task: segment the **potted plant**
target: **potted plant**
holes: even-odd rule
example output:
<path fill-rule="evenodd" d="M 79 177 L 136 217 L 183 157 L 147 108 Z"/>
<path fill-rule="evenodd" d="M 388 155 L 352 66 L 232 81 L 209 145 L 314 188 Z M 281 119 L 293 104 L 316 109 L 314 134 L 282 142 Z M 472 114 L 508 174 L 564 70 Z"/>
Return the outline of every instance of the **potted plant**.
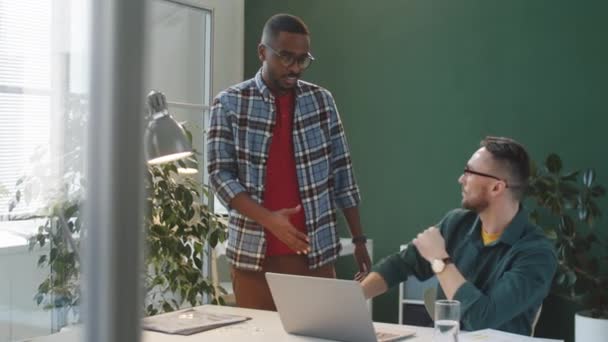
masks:
<path fill-rule="evenodd" d="M 146 238 L 146 255 L 144 260 L 145 314 L 149 315 L 176 310 L 186 303 L 192 306 L 203 304 L 206 295 L 212 303 L 224 304 L 221 296 L 225 291 L 214 286 L 203 274 L 203 260 L 206 256 L 206 244 L 212 248 L 226 239 L 226 226 L 210 209 L 205 203 L 210 198 L 208 190 L 193 178 L 178 174 L 178 167 L 186 167 L 185 160 L 172 163 L 148 166 L 146 181 L 147 192 L 146 201 L 148 215 L 145 220 Z M 82 192 L 84 181 L 81 173 L 68 169 L 62 178 L 65 184 L 61 193 L 45 201 L 48 205 L 31 217 L 44 218 L 36 234 L 29 239 L 30 250 L 45 247 L 48 251 L 38 259 L 39 267 L 50 267 L 50 273 L 39 286 L 34 300 L 46 309 L 56 310 L 61 316 L 55 324 L 54 330 L 80 319 L 80 275 L 79 238 L 83 225 L 80 216 L 84 203 Z M 27 198 L 27 186 L 32 179 L 24 177 L 17 182 L 16 192 L 10 205 L 11 211 Z M 188 162 L 190 167 L 198 168 L 197 157 L 193 156 Z"/>
<path fill-rule="evenodd" d="M 48 267 L 48 273 L 39 286 L 34 298 L 36 302 L 46 310 L 53 310 L 52 330 L 54 331 L 71 322 L 78 320 L 80 304 L 79 277 L 80 273 L 79 256 L 79 238 L 81 227 L 80 211 L 83 201 L 84 179 L 80 143 L 84 140 L 86 104 L 85 99 L 79 96 L 70 96 L 67 110 L 65 114 L 65 135 L 62 142 L 63 148 L 66 152 L 58 158 L 52 158 L 48 146 L 38 146 L 30 157 L 31 167 L 17 181 L 8 204 L 9 220 L 36 220 L 39 225 L 36 233 L 29 238 L 29 249 L 39 248 L 44 253 L 38 260 L 38 267 Z"/>
<path fill-rule="evenodd" d="M 594 169 L 564 173 L 561 158 L 555 154 L 550 154 L 546 159 L 542 168 L 533 167 L 529 191 L 529 195 L 534 202 L 536 209 L 531 212 L 531 219 L 545 230 L 546 235 L 555 241 L 558 260 L 558 267 L 551 293 L 575 303 L 582 309 L 575 315 L 575 339 L 579 342 L 605 341 L 608 331 L 608 271 L 605 266 L 607 259 L 608 241 L 605 233 L 598 232 L 595 225 L 601 213 L 599 203 L 607 192 L 602 185 L 596 184 Z"/>
<path fill-rule="evenodd" d="M 148 211 L 146 239 L 147 251 L 145 260 L 146 274 L 146 311 L 148 315 L 177 310 L 186 302 L 193 306 L 202 304 L 204 295 L 209 295 L 212 304 L 224 304 L 221 295 L 227 293 L 221 288 L 215 288 L 208 278 L 203 277 L 203 260 L 206 244 L 213 248 L 219 243 L 225 241 L 227 232 L 225 224 L 221 221 L 219 216 L 212 212 L 202 199 L 211 199 L 209 191 L 191 177 L 178 175 L 178 167 L 187 168 L 184 161 L 159 166 L 149 166 L 148 173 L 149 194 L 147 200 Z M 197 159 L 191 157 L 189 167 L 198 168 Z"/>

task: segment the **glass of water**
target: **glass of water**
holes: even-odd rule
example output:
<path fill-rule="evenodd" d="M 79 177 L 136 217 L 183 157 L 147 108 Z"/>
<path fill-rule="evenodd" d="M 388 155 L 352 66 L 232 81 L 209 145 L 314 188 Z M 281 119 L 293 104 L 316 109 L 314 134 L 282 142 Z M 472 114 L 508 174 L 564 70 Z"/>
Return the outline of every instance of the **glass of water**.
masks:
<path fill-rule="evenodd" d="M 460 327 L 460 302 L 456 300 L 435 300 L 434 317 L 434 326 L 435 328 L 433 340 L 435 342 L 458 342 L 458 335 Z"/>

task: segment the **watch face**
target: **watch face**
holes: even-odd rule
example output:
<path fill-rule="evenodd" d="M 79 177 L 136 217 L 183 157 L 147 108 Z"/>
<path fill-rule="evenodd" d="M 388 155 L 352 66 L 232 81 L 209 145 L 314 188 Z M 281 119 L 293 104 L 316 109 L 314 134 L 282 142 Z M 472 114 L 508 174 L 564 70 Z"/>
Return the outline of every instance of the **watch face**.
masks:
<path fill-rule="evenodd" d="M 433 259 L 431 265 L 432 270 L 436 273 L 438 273 L 442 272 L 445 266 L 445 264 L 442 260 L 438 259 Z"/>

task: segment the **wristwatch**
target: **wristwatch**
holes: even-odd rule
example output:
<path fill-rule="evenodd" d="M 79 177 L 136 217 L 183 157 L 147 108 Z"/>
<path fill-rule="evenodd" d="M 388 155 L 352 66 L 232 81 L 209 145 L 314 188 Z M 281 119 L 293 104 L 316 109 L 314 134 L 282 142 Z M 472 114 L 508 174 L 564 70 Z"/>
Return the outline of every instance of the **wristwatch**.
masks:
<path fill-rule="evenodd" d="M 453 263 L 452 258 L 448 257 L 443 259 L 438 259 L 436 258 L 431 261 L 431 267 L 434 273 L 437 274 L 441 273 L 445 269 L 446 265 Z"/>
<path fill-rule="evenodd" d="M 352 241 L 353 244 L 357 244 L 360 243 L 365 244 L 367 241 L 367 237 L 364 235 L 358 235 L 360 236 L 353 237 L 351 241 Z"/>

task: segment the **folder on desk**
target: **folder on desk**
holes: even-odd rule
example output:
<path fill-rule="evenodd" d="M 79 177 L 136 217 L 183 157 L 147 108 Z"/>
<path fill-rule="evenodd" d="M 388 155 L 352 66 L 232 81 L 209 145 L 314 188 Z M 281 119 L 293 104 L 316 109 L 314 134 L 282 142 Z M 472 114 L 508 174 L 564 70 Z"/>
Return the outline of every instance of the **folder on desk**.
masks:
<path fill-rule="evenodd" d="M 228 325 L 246 321 L 249 317 L 211 312 L 210 308 L 200 307 L 196 307 L 168 313 L 151 316 L 142 319 L 142 328 L 144 329 L 171 334 L 188 335 L 217 328 Z"/>

